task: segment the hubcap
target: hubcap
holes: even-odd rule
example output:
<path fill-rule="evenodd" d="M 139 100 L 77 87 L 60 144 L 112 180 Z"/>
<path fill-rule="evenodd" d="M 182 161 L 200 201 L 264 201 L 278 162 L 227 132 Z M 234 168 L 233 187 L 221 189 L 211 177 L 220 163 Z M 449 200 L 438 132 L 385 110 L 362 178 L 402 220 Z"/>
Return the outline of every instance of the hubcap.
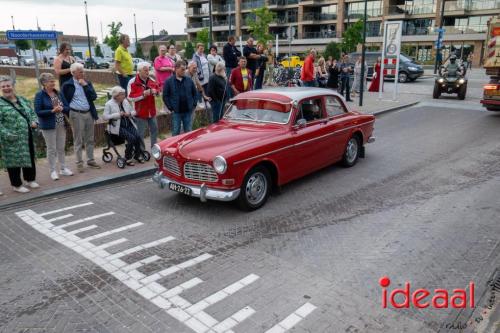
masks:
<path fill-rule="evenodd" d="M 263 173 L 257 172 L 250 177 L 247 181 L 245 191 L 247 200 L 253 205 L 257 205 L 264 199 L 267 192 L 267 180 Z"/>
<path fill-rule="evenodd" d="M 348 143 L 347 145 L 346 152 L 346 159 L 348 163 L 353 163 L 357 156 L 358 150 L 358 144 L 355 138 L 351 138 Z"/>
<path fill-rule="evenodd" d="M 399 82 L 405 82 L 407 78 L 406 74 L 402 73 L 400 74 L 399 75 Z"/>

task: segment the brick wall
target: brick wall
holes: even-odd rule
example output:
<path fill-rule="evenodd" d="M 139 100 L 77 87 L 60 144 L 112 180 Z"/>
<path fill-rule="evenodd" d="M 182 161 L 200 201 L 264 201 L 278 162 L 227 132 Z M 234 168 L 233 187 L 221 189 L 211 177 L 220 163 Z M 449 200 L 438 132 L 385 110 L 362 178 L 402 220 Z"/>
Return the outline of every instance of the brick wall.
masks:
<path fill-rule="evenodd" d="M 117 79 L 113 73 L 109 70 L 86 70 L 85 73 L 86 76 L 91 82 L 96 83 L 106 84 L 113 85 L 118 84 Z M 0 66 L 0 75 L 11 75 L 11 70 L 15 70 L 16 76 L 33 77 L 33 79 L 36 75 L 34 67 L 20 66 Z M 54 68 L 40 68 L 40 73 L 48 72 L 55 75 Z"/>

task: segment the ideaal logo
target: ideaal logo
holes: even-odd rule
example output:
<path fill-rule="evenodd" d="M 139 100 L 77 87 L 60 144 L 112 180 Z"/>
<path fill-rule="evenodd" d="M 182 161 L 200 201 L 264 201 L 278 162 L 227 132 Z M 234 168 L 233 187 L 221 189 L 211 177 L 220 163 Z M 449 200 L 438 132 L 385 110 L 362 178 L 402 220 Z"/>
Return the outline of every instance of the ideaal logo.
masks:
<path fill-rule="evenodd" d="M 415 308 L 422 308 L 433 307 L 437 309 L 442 308 L 466 308 L 468 306 L 471 308 L 475 308 L 474 293 L 475 284 L 471 281 L 469 284 L 469 293 L 464 289 L 453 289 L 451 294 L 445 289 L 436 289 L 432 292 L 427 289 L 421 288 L 412 291 L 411 288 L 410 282 L 405 282 L 405 287 L 402 289 L 394 289 L 389 292 L 387 288 L 388 288 L 391 282 L 387 276 L 380 278 L 379 283 L 382 288 L 382 308 L 388 308 L 388 299 L 393 308 L 409 308 L 411 304 Z M 396 301 L 396 296 L 399 301 L 404 300 L 401 302 Z"/>

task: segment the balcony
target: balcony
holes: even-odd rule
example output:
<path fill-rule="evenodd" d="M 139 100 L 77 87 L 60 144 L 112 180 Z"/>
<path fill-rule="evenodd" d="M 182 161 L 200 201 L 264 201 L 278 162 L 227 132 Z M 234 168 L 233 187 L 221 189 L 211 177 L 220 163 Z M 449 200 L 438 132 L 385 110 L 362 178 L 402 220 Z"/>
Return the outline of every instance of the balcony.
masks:
<path fill-rule="evenodd" d="M 454 34 L 478 34 L 486 32 L 488 26 L 484 25 L 469 25 L 467 26 L 444 26 L 445 31 L 445 35 Z M 433 30 L 428 33 L 430 34 L 437 34 L 437 30 L 436 32 L 434 28 Z"/>
<path fill-rule="evenodd" d="M 269 0 L 269 6 L 283 6 L 296 5 L 300 2 L 297 0 Z"/>
<path fill-rule="evenodd" d="M 470 3 L 467 1 L 463 0 L 461 1 L 449 1 L 445 2 L 445 6 L 444 7 L 445 9 L 444 14 L 450 16 L 460 15 L 464 15 L 469 11 Z"/>
<path fill-rule="evenodd" d="M 346 20 L 349 19 L 362 19 L 364 16 L 364 10 L 362 9 L 358 9 L 354 10 L 348 10 L 347 14 L 346 15 Z M 367 14 L 368 18 L 373 17 L 378 17 L 382 16 L 382 11 L 381 7 L 376 9 L 369 9 L 367 10 Z"/>
<path fill-rule="evenodd" d="M 214 14 L 220 14 L 224 13 L 233 12 L 235 11 L 235 4 L 233 3 L 229 4 L 219 5 L 214 5 L 212 8 L 213 15 Z"/>
<path fill-rule="evenodd" d="M 187 28 L 189 29 L 193 29 L 200 28 L 209 27 L 209 21 L 203 21 L 201 22 L 196 22 L 188 23 Z"/>
<path fill-rule="evenodd" d="M 297 23 L 297 16 L 285 16 L 281 17 L 279 16 L 274 20 L 276 21 L 270 24 L 277 24 L 279 25 L 293 23 Z"/>
<path fill-rule="evenodd" d="M 304 32 L 303 34 L 303 38 L 306 39 L 319 39 L 332 38 L 336 38 L 336 32 L 334 31 L 315 31 L 311 32 Z"/>
<path fill-rule="evenodd" d="M 314 12 L 310 12 L 308 13 L 304 13 L 303 17 L 303 21 L 323 21 L 336 20 L 337 18 L 337 14 L 331 13 L 322 13 Z"/>
<path fill-rule="evenodd" d="M 249 10 L 264 7 L 265 5 L 265 1 L 263 0 L 259 0 L 261 1 L 256 1 L 242 2 L 241 5 L 241 10 Z"/>
<path fill-rule="evenodd" d="M 206 8 L 188 8 L 187 11 L 187 15 L 190 16 L 208 16 L 209 12 L 210 11 Z"/>

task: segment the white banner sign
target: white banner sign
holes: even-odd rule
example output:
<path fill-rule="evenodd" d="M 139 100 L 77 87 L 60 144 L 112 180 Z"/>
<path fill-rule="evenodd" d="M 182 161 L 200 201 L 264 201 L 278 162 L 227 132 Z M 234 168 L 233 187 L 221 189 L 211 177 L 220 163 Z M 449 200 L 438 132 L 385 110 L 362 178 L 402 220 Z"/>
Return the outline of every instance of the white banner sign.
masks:
<path fill-rule="evenodd" d="M 399 70 L 399 57 L 401 49 L 401 39 L 402 33 L 403 21 L 385 21 L 384 24 L 384 29 L 383 46 L 382 57 L 380 81 L 379 98 L 382 99 L 382 93 L 384 78 L 384 71 L 385 59 L 392 59 L 396 58 L 395 79 L 395 83 L 393 95 L 393 99 L 396 100 L 397 95 Z"/>

